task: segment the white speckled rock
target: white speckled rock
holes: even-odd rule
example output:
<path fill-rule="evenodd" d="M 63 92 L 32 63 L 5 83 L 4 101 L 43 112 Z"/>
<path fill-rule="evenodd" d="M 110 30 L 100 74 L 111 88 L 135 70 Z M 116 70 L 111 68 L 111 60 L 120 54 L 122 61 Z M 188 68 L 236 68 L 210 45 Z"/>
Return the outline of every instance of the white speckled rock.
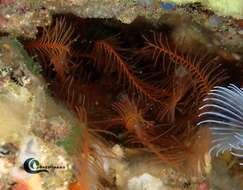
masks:
<path fill-rule="evenodd" d="M 156 178 L 147 173 L 144 173 L 143 175 L 136 177 L 131 178 L 128 182 L 128 190 L 163 190 L 167 190 L 166 186 L 165 188 L 162 182 L 159 178 Z"/>

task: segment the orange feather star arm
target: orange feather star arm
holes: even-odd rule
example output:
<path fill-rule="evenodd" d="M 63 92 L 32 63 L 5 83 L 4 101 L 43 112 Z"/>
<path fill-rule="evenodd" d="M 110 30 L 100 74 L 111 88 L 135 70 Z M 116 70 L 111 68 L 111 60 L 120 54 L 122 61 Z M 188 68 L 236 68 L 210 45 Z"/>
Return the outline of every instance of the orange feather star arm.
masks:
<path fill-rule="evenodd" d="M 128 97 L 124 96 L 120 101 L 113 104 L 113 109 L 122 117 L 124 124 L 125 128 L 127 129 L 130 134 L 134 136 L 136 140 L 137 140 L 146 147 L 161 161 L 165 163 L 173 166 L 178 169 L 179 165 L 178 161 L 181 161 L 176 158 L 177 157 L 173 157 L 169 156 L 172 154 L 167 154 L 167 152 L 161 153 L 160 148 L 154 144 L 153 145 L 152 141 L 154 137 L 150 134 L 146 131 L 148 131 L 150 127 L 153 127 L 153 124 L 143 118 L 143 110 L 138 108 L 134 101 L 130 101 Z"/>
<path fill-rule="evenodd" d="M 94 57 L 96 57 L 96 62 L 97 68 L 103 69 L 104 72 L 111 72 L 116 71 L 118 74 L 118 82 L 122 84 L 127 84 L 128 82 L 128 88 L 129 92 L 136 93 L 140 97 L 146 98 L 155 102 L 159 102 L 162 97 L 169 95 L 162 89 L 161 89 L 154 85 L 151 85 L 138 78 L 134 73 L 134 72 L 128 64 L 119 53 L 123 50 L 122 49 L 118 47 L 116 40 L 115 41 L 114 37 L 108 39 L 102 40 L 100 40 L 95 43 L 95 47 L 93 53 Z"/>
<path fill-rule="evenodd" d="M 49 61 L 50 59 L 50 64 L 53 65 L 58 77 L 60 80 L 64 80 L 64 74 L 67 67 L 68 62 L 67 57 L 70 53 L 71 45 L 74 40 L 73 36 L 74 30 L 72 26 L 67 24 L 64 18 L 61 18 L 56 20 L 53 26 L 51 25 L 45 28 L 43 28 L 43 31 L 41 36 L 35 40 L 31 41 L 24 45 L 31 54 L 36 53 L 38 54 L 41 59 L 45 64 L 46 61 L 46 57 Z M 50 65 L 49 64 L 44 66 L 46 67 Z"/>
<path fill-rule="evenodd" d="M 146 54 L 150 54 L 154 60 L 155 64 L 160 63 L 164 67 L 170 67 L 171 63 L 184 66 L 191 75 L 194 80 L 196 87 L 199 93 L 198 99 L 202 100 L 213 87 L 229 78 L 225 73 L 220 64 L 214 64 L 213 61 L 208 61 L 205 57 L 201 57 L 197 56 L 191 57 L 187 54 L 188 55 L 183 55 L 178 52 L 176 48 L 173 51 L 168 42 L 168 40 L 164 40 L 162 34 L 157 34 L 153 33 L 153 37 L 151 40 L 145 37 L 144 36 L 145 42 L 145 47 L 141 50 Z M 165 62 L 165 57 L 169 59 L 168 66 Z M 160 58 L 164 58 L 161 63 Z"/>

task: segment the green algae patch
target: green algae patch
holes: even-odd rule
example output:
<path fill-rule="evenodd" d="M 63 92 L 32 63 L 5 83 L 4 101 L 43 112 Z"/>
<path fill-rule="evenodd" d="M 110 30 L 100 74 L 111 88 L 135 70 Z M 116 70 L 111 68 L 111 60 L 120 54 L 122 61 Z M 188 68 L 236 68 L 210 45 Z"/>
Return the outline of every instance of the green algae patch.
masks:
<path fill-rule="evenodd" d="M 32 58 L 30 57 L 26 51 L 23 46 L 17 39 L 14 38 L 10 40 L 10 44 L 23 56 L 24 63 L 29 70 L 35 75 L 41 74 L 40 73 L 40 67 L 38 63 L 34 62 Z"/>

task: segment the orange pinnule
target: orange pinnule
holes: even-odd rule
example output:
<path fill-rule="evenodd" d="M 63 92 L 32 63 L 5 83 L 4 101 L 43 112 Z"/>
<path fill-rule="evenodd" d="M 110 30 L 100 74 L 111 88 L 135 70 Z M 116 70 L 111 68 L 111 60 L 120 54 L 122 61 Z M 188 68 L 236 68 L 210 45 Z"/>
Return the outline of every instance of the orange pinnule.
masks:
<path fill-rule="evenodd" d="M 144 110 L 138 108 L 134 101 L 130 101 L 128 97 L 124 95 L 121 99 L 121 101 L 113 104 L 113 109 L 119 113 L 123 120 L 125 126 L 128 131 L 133 137 L 146 147 L 159 158 L 159 160 L 167 164 L 171 164 L 177 168 L 178 166 L 175 159 L 166 155 L 166 153 L 162 154 L 157 146 L 152 143 L 152 142 L 154 138 L 152 135 L 147 132 L 149 128 L 153 126 L 152 122 L 146 121 L 143 117 Z"/>
<path fill-rule="evenodd" d="M 43 29 L 42 35 L 38 38 L 37 39 L 26 44 L 25 45 L 26 48 L 30 51 L 36 51 L 43 55 L 47 55 L 51 56 L 54 54 L 59 55 L 62 53 L 70 53 L 70 46 L 73 41 L 72 36 L 74 31 L 73 30 L 72 26 L 68 26 L 64 18 L 62 18 L 56 20 L 54 26 L 49 26 Z"/>
<path fill-rule="evenodd" d="M 70 184 L 69 189 L 73 189 L 73 190 L 77 189 L 82 190 L 89 190 L 90 188 L 89 173 L 90 167 L 89 165 L 90 153 L 89 136 L 87 126 L 87 115 L 86 111 L 84 107 L 77 107 L 76 109 L 79 121 L 80 121 L 80 126 L 82 129 L 82 141 L 79 140 L 81 139 L 77 139 L 76 142 L 74 157 L 74 165 L 77 169 L 76 174 L 77 182 Z"/>
<path fill-rule="evenodd" d="M 117 112 L 119 113 L 123 120 L 126 128 L 129 132 L 135 132 L 134 124 L 138 124 L 142 125 L 143 128 L 145 124 L 146 126 L 147 121 L 143 119 L 143 111 L 141 110 L 139 110 L 134 101 L 130 101 L 128 97 L 127 96 L 123 96 L 120 102 L 117 102 L 113 104 L 113 109 Z"/>
<path fill-rule="evenodd" d="M 122 56 L 121 53 L 127 51 L 127 50 L 120 48 L 115 37 L 111 37 L 111 38 L 96 41 L 95 44 L 93 52 L 93 56 L 95 57 L 96 63 L 96 67 L 101 70 L 108 73 L 114 71 L 118 73 L 118 82 L 123 85 L 127 85 L 128 87 L 128 91 L 132 93 L 136 93 L 141 99 L 141 97 L 146 98 L 155 102 L 158 102 L 163 96 L 167 95 L 163 90 L 140 79 L 136 76 L 134 71 L 132 70 L 130 65 L 126 62 L 125 57 Z"/>
<path fill-rule="evenodd" d="M 70 53 L 71 45 L 74 40 L 73 35 L 74 31 L 71 25 L 68 26 L 64 18 L 62 18 L 55 20 L 53 27 L 52 25 L 45 28 L 43 28 L 43 31 L 41 36 L 35 40 L 29 42 L 24 45 L 31 54 L 35 53 L 39 54 L 38 55 L 45 64 L 44 65 L 44 69 L 47 69 L 49 66 L 49 64 L 45 62 L 48 60 L 50 61 L 50 65 L 54 66 L 54 68 L 57 74 L 58 79 L 60 80 L 64 80 L 64 74 L 66 69 L 67 71 L 68 67 L 68 58 L 67 58 Z"/>
<path fill-rule="evenodd" d="M 104 189 L 104 188 L 100 181 L 100 177 L 110 183 L 110 181 L 106 174 L 104 170 L 104 162 L 103 157 L 105 157 L 107 153 L 106 147 L 103 142 L 99 140 L 98 136 L 94 133 L 88 128 L 87 112 L 84 106 L 85 100 L 84 97 L 81 106 L 77 107 L 76 108 L 77 115 L 80 122 L 80 127 L 82 127 L 82 142 L 77 142 L 76 151 L 74 159 L 74 165 L 76 169 L 76 182 L 70 184 L 69 189 L 74 190 L 78 189 L 81 190 L 100 189 Z"/>
<path fill-rule="evenodd" d="M 171 64 L 177 65 L 181 65 L 186 68 L 191 75 L 194 80 L 194 85 L 198 92 L 198 100 L 202 100 L 212 88 L 216 85 L 221 83 L 225 81 L 228 77 L 223 69 L 222 69 L 220 64 L 214 64 L 214 60 L 208 60 L 206 57 L 207 55 L 202 56 L 198 55 L 193 57 L 188 54 L 186 55 L 181 54 L 175 47 L 174 51 L 170 46 L 167 39 L 165 41 L 162 34 L 153 33 L 153 36 L 151 40 L 145 37 L 144 36 L 145 41 L 145 45 L 141 52 L 145 54 L 151 55 L 155 62 L 155 64 L 161 64 L 165 68 L 171 68 Z"/>
<path fill-rule="evenodd" d="M 159 121 L 163 121 L 165 118 L 167 122 L 171 123 L 175 123 L 176 119 L 176 110 L 178 106 L 179 103 L 185 95 L 192 87 L 192 81 L 191 77 L 187 75 L 182 77 L 179 77 L 175 75 L 174 74 L 172 88 L 172 92 L 170 97 L 168 97 L 168 99 L 161 103 L 161 107 L 158 113 L 158 117 Z M 190 97 L 186 99 L 190 99 L 192 97 Z"/>

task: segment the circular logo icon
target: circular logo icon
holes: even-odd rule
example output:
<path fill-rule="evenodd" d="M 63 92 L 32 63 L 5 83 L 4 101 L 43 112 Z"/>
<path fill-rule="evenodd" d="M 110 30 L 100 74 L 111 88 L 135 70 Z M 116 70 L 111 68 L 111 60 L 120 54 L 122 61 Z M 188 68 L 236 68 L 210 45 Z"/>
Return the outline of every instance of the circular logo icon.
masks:
<path fill-rule="evenodd" d="M 48 172 L 48 170 L 46 169 L 40 169 L 40 165 L 39 161 L 33 158 L 31 158 L 27 159 L 24 163 L 24 170 L 29 173 L 34 174 L 42 172 Z"/>

